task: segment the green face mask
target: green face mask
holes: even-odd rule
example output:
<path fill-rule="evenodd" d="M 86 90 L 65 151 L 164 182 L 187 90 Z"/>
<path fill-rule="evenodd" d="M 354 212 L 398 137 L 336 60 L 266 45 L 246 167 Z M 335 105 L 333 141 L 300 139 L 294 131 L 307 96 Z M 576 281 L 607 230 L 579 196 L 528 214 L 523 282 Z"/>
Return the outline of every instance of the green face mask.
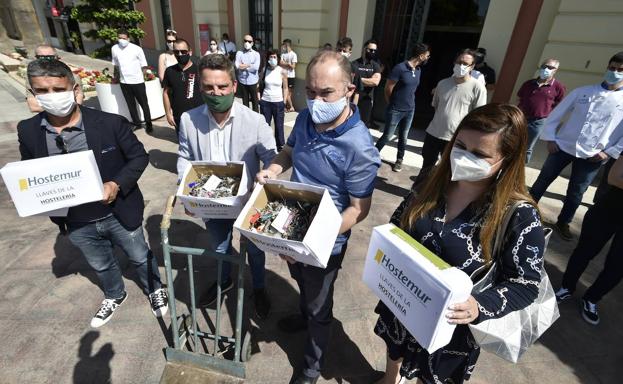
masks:
<path fill-rule="evenodd" d="M 233 92 L 229 94 L 221 96 L 213 95 L 208 95 L 202 92 L 202 97 L 204 101 L 207 105 L 210 111 L 220 113 L 226 112 L 231 108 L 234 101 L 234 94 Z"/>

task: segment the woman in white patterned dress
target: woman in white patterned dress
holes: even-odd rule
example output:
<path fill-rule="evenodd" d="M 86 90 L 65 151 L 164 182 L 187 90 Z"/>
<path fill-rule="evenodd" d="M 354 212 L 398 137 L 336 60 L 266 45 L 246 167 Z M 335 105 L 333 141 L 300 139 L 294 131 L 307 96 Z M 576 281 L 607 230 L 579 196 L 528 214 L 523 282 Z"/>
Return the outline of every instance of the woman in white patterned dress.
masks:
<path fill-rule="evenodd" d="M 436 168 L 431 171 L 430 175 L 409 194 L 395 212 L 391 221 L 402 228 L 445 261 L 470 275 L 490 260 L 495 233 L 508 206 L 519 200 L 529 201 L 517 208 L 505 236 L 506 242 L 501 252 L 503 279 L 489 289 L 479 294 L 474 293 L 466 302 L 455 305 L 448 313 L 448 321 L 457 325 L 451 341 L 448 345 L 431 354 L 421 347 L 385 305 L 379 302 L 375 311 L 380 315 L 374 330 L 387 344 L 387 368 L 381 384 L 397 384 L 403 377 L 409 379 L 417 378 L 425 383 L 460 383 L 470 378 L 480 352 L 467 324 L 504 316 L 508 313 L 526 307 L 536 299 L 543 260 L 544 234 L 537 206 L 526 190 L 524 168 L 527 139 L 526 119 L 518 108 L 505 104 L 488 104 L 472 111 L 463 119 Z"/>

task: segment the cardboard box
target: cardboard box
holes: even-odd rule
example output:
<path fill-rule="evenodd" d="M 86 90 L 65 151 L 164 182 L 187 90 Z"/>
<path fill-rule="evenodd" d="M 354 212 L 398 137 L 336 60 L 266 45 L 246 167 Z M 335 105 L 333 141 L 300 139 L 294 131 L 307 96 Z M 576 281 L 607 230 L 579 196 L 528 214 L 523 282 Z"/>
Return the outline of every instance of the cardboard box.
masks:
<path fill-rule="evenodd" d="M 335 206 L 328 191 L 324 188 L 300 183 L 278 180 L 270 180 L 264 185 L 257 185 L 250 198 L 235 222 L 234 227 L 263 251 L 278 254 L 287 255 L 302 263 L 323 268 L 326 268 L 330 256 L 342 222 L 341 214 Z M 297 241 L 274 237 L 249 230 L 251 216 L 266 206 L 269 201 L 279 200 L 285 198 L 318 204 L 318 208 L 313 220 L 303 240 Z"/>
<path fill-rule="evenodd" d="M 20 217 L 24 217 L 49 212 L 90 202 L 103 200 L 103 186 L 99 171 L 92 150 L 9 163 L 2 168 L 0 172 L 18 212 Z M 58 216 L 58 211 L 53 213 Z"/>
<path fill-rule="evenodd" d="M 473 285 L 469 276 L 462 271 L 449 265 L 399 228 L 392 224 L 386 224 L 373 229 L 364 269 L 363 279 L 365 283 L 394 314 L 419 343 L 431 354 L 449 343 L 456 326 L 448 323 L 446 318 L 447 308 L 452 304 L 466 301 L 471 294 Z"/>
<path fill-rule="evenodd" d="M 245 162 L 232 162 L 200 161 L 194 161 L 186 168 L 177 192 L 178 198 L 187 210 L 198 217 L 206 219 L 212 218 L 225 219 L 233 219 L 237 217 L 245 203 L 248 196 L 247 178 Z M 199 173 L 210 173 L 220 177 L 228 176 L 233 177 L 240 177 L 240 182 L 237 192 L 235 196 L 219 198 L 210 198 L 189 196 L 190 189 L 188 184 L 198 179 Z"/>

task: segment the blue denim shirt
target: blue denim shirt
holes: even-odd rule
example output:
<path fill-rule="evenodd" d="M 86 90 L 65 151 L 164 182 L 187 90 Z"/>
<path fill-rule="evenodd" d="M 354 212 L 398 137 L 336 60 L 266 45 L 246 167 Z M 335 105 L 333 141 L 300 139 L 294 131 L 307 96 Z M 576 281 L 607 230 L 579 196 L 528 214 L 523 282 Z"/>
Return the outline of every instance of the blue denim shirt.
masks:
<path fill-rule="evenodd" d="M 350 206 L 350 197 L 361 198 L 369 197 L 373 194 L 375 180 L 380 163 L 380 156 L 378 151 L 374 146 L 372 138 L 367 128 L 360 118 L 359 112 L 355 106 L 350 105 L 354 112 L 344 123 L 334 129 L 320 133 L 317 132 L 308 109 L 301 111 L 296 120 L 294 128 L 287 141 L 288 145 L 293 148 L 292 153 L 292 159 L 293 171 L 290 180 L 323 187 L 328 190 L 338 211 L 342 212 Z M 343 245 L 347 242 L 351 231 L 337 236 L 333 250 L 333 254 L 339 253 Z"/>
<path fill-rule="evenodd" d="M 252 49 L 245 51 L 239 51 L 236 53 L 235 64 L 238 76 L 239 83 L 246 85 L 250 85 L 257 84 L 259 80 L 258 74 L 260 66 L 261 61 L 260 54 L 256 51 Z M 238 69 L 240 64 L 249 64 L 250 67 L 242 70 Z"/>

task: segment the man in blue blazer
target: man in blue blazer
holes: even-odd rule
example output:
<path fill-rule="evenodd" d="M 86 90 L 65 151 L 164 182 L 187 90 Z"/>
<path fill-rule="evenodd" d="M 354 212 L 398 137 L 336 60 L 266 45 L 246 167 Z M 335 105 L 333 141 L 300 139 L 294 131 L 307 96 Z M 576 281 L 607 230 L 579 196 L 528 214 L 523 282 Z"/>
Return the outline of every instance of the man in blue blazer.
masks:
<path fill-rule="evenodd" d="M 154 315 L 161 318 L 168 310 L 167 292 L 162 288 L 157 263 L 145 240 L 142 227 L 144 204 L 143 197 L 137 183 L 148 163 L 148 156 L 142 144 L 133 133 L 129 122 L 123 117 L 76 105 L 75 97 L 78 89 L 71 71 L 68 66 L 57 60 L 34 60 L 28 65 L 27 74 L 31 91 L 44 111 L 18 123 L 19 148 L 22 160 L 38 158 L 88 150 L 93 151 L 104 186 L 103 201 L 88 203 L 70 208 L 66 217 L 51 217 L 63 234 L 68 233 L 72 243 L 80 249 L 100 280 L 105 298 L 91 322 L 92 328 L 100 327 L 110 320 L 114 312 L 127 298 L 119 263 L 112 252 L 115 244 L 123 249 L 134 266 L 144 292 L 148 297 Z"/>
<path fill-rule="evenodd" d="M 181 178 L 190 161 L 200 160 L 225 161 L 244 161 L 246 165 L 248 186 L 252 189 L 254 176 L 260 169 L 260 160 L 265 168 L 271 163 L 276 154 L 276 145 L 272 130 L 262 115 L 234 101 L 237 84 L 233 64 L 225 55 L 215 54 L 202 57 L 199 66 L 202 97 L 205 104 L 183 113 L 181 117 L 179 136 L 178 178 Z M 249 241 L 247 251 L 254 289 L 253 296 L 255 311 L 258 318 L 263 319 L 267 317 L 270 311 L 271 304 L 265 288 L 265 254 Z M 232 254 L 231 247 L 233 219 L 208 219 L 205 223 L 211 245 L 216 253 Z M 230 262 L 224 262 L 221 273 L 221 294 L 233 288 Z M 199 306 L 209 306 L 217 300 L 217 283 L 213 283 L 199 300 Z"/>

